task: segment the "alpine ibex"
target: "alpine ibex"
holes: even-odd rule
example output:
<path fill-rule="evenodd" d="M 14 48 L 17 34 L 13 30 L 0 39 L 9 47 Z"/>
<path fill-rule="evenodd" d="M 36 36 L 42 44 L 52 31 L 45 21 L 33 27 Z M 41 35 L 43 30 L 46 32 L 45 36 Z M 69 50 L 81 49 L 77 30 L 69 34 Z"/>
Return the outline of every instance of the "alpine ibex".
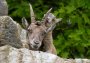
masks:
<path fill-rule="evenodd" d="M 45 14 L 42 20 L 43 21 L 37 21 L 35 20 L 35 16 L 33 11 L 32 6 L 33 5 L 29 4 L 30 6 L 30 10 L 31 20 L 31 24 L 29 25 L 27 21 L 23 16 L 22 21 L 22 25 L 23 23 L 24 27 L 27 31 L 27 40 L 29 47 L 30 50 L 37 50 L 51 53 L 56 54 L 57 54 L 56 51 L 56 50 L 53 44 L 52 32 L 55 27 L 56 23 L 59 23 L 57 22 L 61 21 L 61 17 L 60 19 L 56 19 L 56 17 L 51 13 L 50 13 L 52 9 L 52 8 Z"/>

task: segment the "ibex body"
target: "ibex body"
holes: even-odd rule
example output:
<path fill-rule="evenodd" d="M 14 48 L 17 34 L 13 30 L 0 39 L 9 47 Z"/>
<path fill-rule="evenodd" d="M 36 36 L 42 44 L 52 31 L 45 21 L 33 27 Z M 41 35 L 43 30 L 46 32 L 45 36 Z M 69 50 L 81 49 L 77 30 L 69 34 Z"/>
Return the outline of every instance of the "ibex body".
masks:
<path fill-rule="evenodd" d="M 25 18 L 22 18 L 22 23 L 24 26 L 24 27 L 27 31 L 27 42 L 29 46 L 30 51 L 31 50 L 35 50 L 47 52 L 51 53 L 56 54 L 56 50 L 53 44 L 52 32 L 55 27 L 56 23 L 58 23 L 58 22 L 62 20 L 60 19 L 56 19 L 56 18 L 51 12 L 50 14 L 51 9 L 45 14 L 42 20 L 43 21 L 37 21 L 36 22 L 35 17 L 31 4 L 30 5 L 30 9 L 31 13 L 30 11 L 31 15 L 31 22 L 30 26 Z"/>

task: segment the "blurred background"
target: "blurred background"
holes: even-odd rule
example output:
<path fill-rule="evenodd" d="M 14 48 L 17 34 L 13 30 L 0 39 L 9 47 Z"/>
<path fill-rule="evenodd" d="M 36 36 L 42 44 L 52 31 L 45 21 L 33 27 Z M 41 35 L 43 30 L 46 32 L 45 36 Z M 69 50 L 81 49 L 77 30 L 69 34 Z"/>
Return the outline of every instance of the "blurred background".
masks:
<path fill-rule="evenodd" d="M 90 0 L 7 0 L 7 1 L 9 8 L 9 16 L 10 16 L 16 21 L 21 24 L 21 19 L 22 17 L 26 17 L 26 18 L 30 24 L 30 18 L 29 3 L 31 3 L 33 7 L 34 11 L 36 15 L 36 19 L 39 20 L 41 20 L 44 14 L 51 8 L 53 8 L 52 13 L 58 18 L 63 18 L 62 22 L 58 23 L 56 27 L 53 32 L 54 44 L 57 50 L 58 56 L 65 58 L 90 58 Z"/>

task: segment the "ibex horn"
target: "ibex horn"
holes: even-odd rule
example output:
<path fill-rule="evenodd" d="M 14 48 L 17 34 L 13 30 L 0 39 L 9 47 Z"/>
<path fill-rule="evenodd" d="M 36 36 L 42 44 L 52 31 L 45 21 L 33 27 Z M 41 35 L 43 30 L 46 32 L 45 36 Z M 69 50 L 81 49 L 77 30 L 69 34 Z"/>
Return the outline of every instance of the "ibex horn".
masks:
<path fill-rule="evenodd" d="M 49 14 L 51 12 L 52 8 L 50 8 L 44 16 L 42 20 L 43 21 L 45 22 L 46 18 Z"/>
<path fill-rule="evenodd" d="M 33 24 L 35 21 L 35 17 L 33 9 L 31 4 L 29 2 L 30 9 L 31 21 Z"/>

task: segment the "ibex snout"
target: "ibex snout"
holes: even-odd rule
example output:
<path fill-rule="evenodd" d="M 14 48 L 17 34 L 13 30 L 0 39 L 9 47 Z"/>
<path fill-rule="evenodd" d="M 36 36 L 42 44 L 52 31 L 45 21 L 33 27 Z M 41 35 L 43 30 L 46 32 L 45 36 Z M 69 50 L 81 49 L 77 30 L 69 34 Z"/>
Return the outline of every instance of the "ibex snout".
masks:
<path fill-rule="evenodd" d="M 38 49 L 40 46 L 40 42 L 38 41 L 34 41 L 34 43 L 33 47 L 36 49 Z"/>
<path fill-rule="evenodd" d="M 39 38 L 35 39 L 30 39 L 29 41 L 31 48 L 36 50 L 40 48 L 42 43 L 42 41 L 38 40 Z"/>
<path fill-rule="evenodd" d="M 34 42 L 37 46 L 39 43 L 39 41 L 34 41 Z"/>

